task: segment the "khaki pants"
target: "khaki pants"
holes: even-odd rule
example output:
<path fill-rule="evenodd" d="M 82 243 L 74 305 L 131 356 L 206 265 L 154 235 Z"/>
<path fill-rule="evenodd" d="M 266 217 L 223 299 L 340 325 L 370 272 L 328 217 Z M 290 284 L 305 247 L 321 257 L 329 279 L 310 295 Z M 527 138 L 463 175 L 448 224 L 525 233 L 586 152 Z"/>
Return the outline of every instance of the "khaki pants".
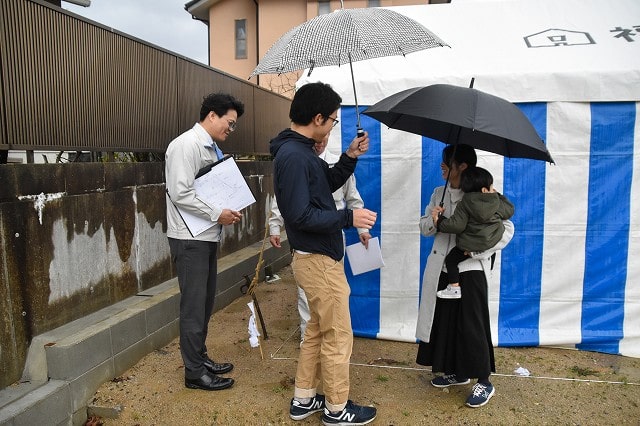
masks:
<path fill-rule="evenodd" d="M 294 252 L 292 264 L 292 269 L 297 283 L 304 291 L 307 297 L 311 315 L 305 333 L 305 339 L 301 347 L 296 375 L 294 397 L 303 398 L 314 397 L 321 377 L 327 410 L 338 411 L 343 409 L 348 399 L 350 382 L 349 373 L 349 362 L 352 351 L 353 337 L 350 318 L 349 305 L 350 289 L 345 276 L 343 263 L 336 261 L 325 255 L 313 254 L 301 254 Z"/>

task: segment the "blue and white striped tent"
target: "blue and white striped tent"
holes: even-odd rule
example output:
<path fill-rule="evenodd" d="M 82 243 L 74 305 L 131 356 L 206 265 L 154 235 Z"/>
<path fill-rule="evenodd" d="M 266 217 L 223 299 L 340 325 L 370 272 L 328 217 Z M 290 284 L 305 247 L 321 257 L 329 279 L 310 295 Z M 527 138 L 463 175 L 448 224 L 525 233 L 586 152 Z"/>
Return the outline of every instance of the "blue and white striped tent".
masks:
<path fill-rule="evenodd" d="M 489 294 L 494 342 L 499 346 L 554 345 L 640 357 L 640 3 L 636 0 L 502 0 L 492 0 L 392 8 L 416 19 L 452 46 L 408 55 L 353 63 L 361 110 L 387 96 L 408 88 L 444 82 L 464 86 L 475 76 L 475 88 L 515 102 L 529 118 L 549 149 L 557 165 L 532 160 L 510 159 L 479 151 L 479 165 L 493 172 L 496 187 L 514 202 L 516 236 L 497 259 Z M 379 236 L 386 267 L 353 277 L 347 262 L 346 269 L 352 290 L 351 308 L 354 332 L 359 336 L 414 341 L 422 272 L 433 240 L 419 235 L 418 223 L 434 187 L 443 184 L 439 168 L 443 143 L 391 129 L 362 114 L 361 121 L 371 140 L 369 152 L 360 160 L 355 175 L 366 207 L 379 213 L 372 235 Z M 332 133 L 329 149 L 335 153 L 344 150 L 355 134 L 355 107 L 348 67 L 316 68 L 309 78 L 304 74 L 298 85 L 317 80 L 331 84 L 343 97 L 339 126 Z M 347 244 L 357 241 L 355 233 L 347 233 Z"/>

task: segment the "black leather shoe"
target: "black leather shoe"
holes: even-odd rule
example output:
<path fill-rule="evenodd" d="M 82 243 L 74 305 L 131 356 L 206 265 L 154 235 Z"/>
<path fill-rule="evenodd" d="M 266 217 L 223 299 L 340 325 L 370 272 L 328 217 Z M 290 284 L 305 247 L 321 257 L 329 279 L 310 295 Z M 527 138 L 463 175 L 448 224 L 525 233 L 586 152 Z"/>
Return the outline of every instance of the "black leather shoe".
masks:
<path fill-rule="evenodd" d="M 234 384 L 234 380 L 230 378 L 225 378 L 213 375 L 208 373 L 197 379 L 185 379 L 185 387 L 192 389 L 197 389 L 211 391 L 217 390 L 221 390 L 229 388 Z"/>
<path fill-rule="evenodd" d="M 217 363 L 212 360 L 207 356 L 204 364 L 205 368 L 212 374 L 224 374 L 229 372 L 233 370 L 234 366 L 230 363 Z"/>

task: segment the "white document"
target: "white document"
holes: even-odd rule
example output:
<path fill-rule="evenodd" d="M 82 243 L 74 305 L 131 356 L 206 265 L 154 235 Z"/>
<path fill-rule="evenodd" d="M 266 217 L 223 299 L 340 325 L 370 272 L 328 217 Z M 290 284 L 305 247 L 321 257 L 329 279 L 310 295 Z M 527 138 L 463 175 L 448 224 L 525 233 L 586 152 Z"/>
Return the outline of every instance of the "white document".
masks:
<path fill-rule="evenodd" d="M 197 216 L 185 211 L 178 207 L 179 213 L 193 237 L 197 236 L 209 229 L 216 224 L 209 219 L 208 219 Z"/>
<path fill-rule="evenodd" d="M 247 303 L 248 306 L 251 312 L 251 316 L 250 316 L 248 324 L 249 342 L 251 347 L 256 347 L 260 346 L 259 338 L 260 334 L 258 330 L 256 321 L 255 314 L 254 302 L 252 301 Z"/>
<path fill-rule="evenodd" d="M 360 242 L 351 245 L 346 247 L 346 254 L 347 254 L 353 275 L 356 275 L 383 267 L 384 263 L 382 256 L 378 237 L 373 237 L 368 242 L 368 249 Z"/>
<path fill-rule="evenodd" d="M 256 202 L 255 198 L 240 171 L 233 157 L 227 156 L 215 163 L 208 172 L 195 179 L 194 186 L 196 196 L 210 206 L 220 209 L 228 209 L 239 211 Z M 178 207 L 179 212 L 192 235 L 197 236 L 216 224 L 209 219 L 194 215 Z"/>

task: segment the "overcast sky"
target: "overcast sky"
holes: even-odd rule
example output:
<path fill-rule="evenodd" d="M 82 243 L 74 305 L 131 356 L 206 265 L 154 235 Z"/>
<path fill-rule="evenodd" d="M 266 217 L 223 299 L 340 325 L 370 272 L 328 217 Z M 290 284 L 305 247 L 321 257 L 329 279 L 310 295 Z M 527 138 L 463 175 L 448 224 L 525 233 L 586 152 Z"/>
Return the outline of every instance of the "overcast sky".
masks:
<path fill-rule="evenodd" d="M 208 65 L 207 40 L 207 26 L 202 22 L 192 19 L 191 15 L 184 9 L 184 5 L 189 0 L 91 0 L 91 6 L 86 8 L 62 1 L 62 8 L 156 45 Z"/>

